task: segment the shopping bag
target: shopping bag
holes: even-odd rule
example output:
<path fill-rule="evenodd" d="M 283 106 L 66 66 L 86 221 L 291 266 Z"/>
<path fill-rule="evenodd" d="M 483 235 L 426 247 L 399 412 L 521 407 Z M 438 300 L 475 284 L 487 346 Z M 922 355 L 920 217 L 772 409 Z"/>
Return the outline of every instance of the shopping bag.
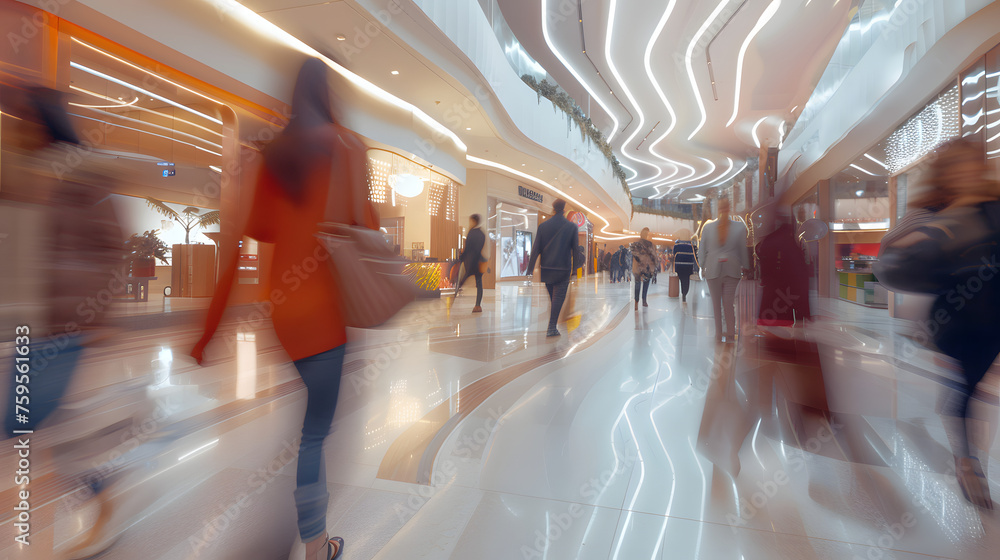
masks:
<path fill-rule="evenodd" d="M 582 313 L 576 309 L 575 296 L 575 284 L 571 282 L 568 286 L 565 302 L 560 312 L 559 323 L 564 325 L 568 331 L 572 331 L 579 327 L 582 319 Z"/>
<path fill-rule="evenodd" d="M 324 223 L 318 236 L 326 247 L 331 257 L 329 261 L 333 273 L 338 280 L 338 287 L 341 291 L 342 311 L 347 326 L 361 328 L 370 328 L 384 323 L 415 297 L 415 288 L 412 281 L 403 274 L 404 260 L 394 254 L 379 231 L 356 226 L 333 223 Z"/>

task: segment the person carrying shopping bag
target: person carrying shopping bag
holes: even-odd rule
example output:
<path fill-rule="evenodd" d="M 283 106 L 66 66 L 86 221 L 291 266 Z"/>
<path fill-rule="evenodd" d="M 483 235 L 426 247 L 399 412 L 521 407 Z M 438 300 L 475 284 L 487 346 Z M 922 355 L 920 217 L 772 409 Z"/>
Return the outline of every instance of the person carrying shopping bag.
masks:
<path fill-rule="evenodd" d="M 272 320 L 277 337 L 306 385 L 307 401 L 298 460 L 294 497 L 297 511 L 299 536 L 305 545 L 305 560 L 328 560 L 341 557 L 345 542 L 339 537 L 329 538 L 326 532 L 326 514 L 329 500 L 323 457 L 323 443 L 330 430 L 336 407 L 347 342 L 345 312 L 338 280 L 327 266 L 320 266 L 304 277 L 285 274 L 310 259 L 325 260 L 331 258 L 319 236 L 322 222 L 358 225 L 375 231 L 380 227 L 376 211 L 367 201 L 364 182 L 365 148 L 359 137 L 339 125 L 333 115 L 326 63 L 312 57 L 303 64 L 294 87 L 291 119 L 278 138 L 263 150 L 264 163 L 256 184 L 252 206 L 236 236 L 230 238 L 218 285 L 211 303 L 203 335 L 190 354 L 201 364 L 207 345 L 218 326 L 232 286 L 237 264 L 236 241 L 245 235 L 274 246 L 270 275 L 271 293 L 282 292 L 282 300 L 273 302 Z"/>
<path fill-rule="evenodd" d="M 561 310 L 564 304 L 574 263 L 578 241 L 578 227 L 563 216 L 566 202 L 558 198 L 553 204 L 554 216 L 539 225 L 538 232 L 532 249 L 528 268 L 529 273 L 534 270 L 536 261 L 540 259 L 541 279 L 545 284 L 549 294 L 551 303 L 550 317 L 546 337 L 560 336 L 557 326 Z"/>

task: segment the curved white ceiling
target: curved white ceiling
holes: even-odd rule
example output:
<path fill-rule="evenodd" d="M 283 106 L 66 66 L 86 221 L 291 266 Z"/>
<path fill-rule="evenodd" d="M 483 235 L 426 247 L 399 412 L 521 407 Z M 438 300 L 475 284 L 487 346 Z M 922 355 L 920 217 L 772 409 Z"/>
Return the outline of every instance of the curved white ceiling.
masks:
<path fill-rule="evenodd" d="M 524 47 L 580 105 L 606 134 L 628 174 L 633 196 L 657 198 L 689 188 L 714 186 L 731 178 L 759 151 L 758 145 L 778 146 L 796 115 L 792 109 L 805 104 L 856 9 L 857 0 L 814 2 L 806 0 L 497 0 L 506 20 Z"/>

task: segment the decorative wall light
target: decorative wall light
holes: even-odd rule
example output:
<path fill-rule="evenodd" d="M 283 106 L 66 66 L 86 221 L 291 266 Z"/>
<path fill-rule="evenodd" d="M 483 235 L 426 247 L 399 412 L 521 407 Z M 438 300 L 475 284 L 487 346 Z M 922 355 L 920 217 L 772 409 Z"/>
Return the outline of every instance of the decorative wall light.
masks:
<path fill-rule="evenodd" d="M 389 181 L 391 187 L 395 193 L 401 196 L 410 198 L 418 196 L 424 191 L 424 179 L 418 176 L 408 173 L 401 173 L 390 176 Z"/>

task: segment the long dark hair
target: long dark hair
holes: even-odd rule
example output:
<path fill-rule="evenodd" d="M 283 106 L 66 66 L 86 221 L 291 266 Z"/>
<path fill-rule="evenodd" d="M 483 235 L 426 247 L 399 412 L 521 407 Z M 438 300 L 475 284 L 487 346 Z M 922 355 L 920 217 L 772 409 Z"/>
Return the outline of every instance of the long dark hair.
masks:
<path fill-rule="evenodd" d="M 327 146 L 309 139 L 309 133 L 319 127 L 335 124 L 332 108 L 330 91 L 327 79 L 327 65 L 319 58 L 308 58 L 298 73 L 292 100 L 292 117 L 278 138 L 264 149 L 264 161 L 269 171 L 275 176 L 292 200 L 300 201 L 308 177 L 317 161 L 329 160 L 334 155 Z"/>
<path fill-rule="evenodd" d="M 67 100 L 62 92 L 44 87 L 32 87 L 28 92 L 31 105 L 36 112 L 38 122 L 44 126 L 52 143 L 62 142 L 76 145 L 80 143 L 79 138 L 70 119 L 67 109 Z"/>

